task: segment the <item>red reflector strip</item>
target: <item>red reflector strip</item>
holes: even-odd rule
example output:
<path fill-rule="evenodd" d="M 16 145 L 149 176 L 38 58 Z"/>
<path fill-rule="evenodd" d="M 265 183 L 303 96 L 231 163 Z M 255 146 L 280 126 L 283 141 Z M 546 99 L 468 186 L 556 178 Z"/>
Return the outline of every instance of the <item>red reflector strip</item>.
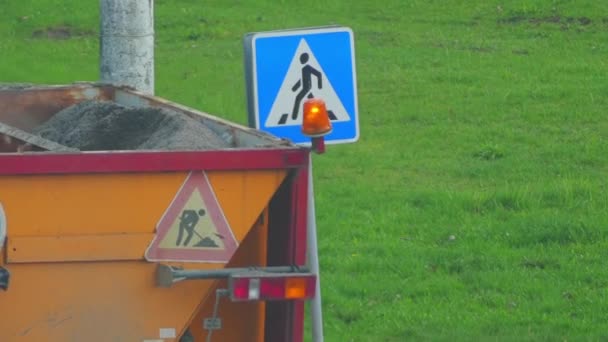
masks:
<path fill-rule="evenodd" d="M 236 300 L 248 300 L 249 294 L 249 279 L 247 278 L 241 278 L 237 279 L 234 279 L 231 285 L 231 294 L 233 299 Z"/>
<path fill-rule="evenodd" d="M 233 301 L 268 300 L 297 300 L 310 299 L 314 297 L 316 292 L 316 276 L 312 274 L 258 274 L 249 274 L 235 275 L 230 278 L 230 288 L 231 298 Z"/>
<path fill-rule="evenodd" d="M 267 278 L 261 281 L 260 297 L 266 299 L 284 299 L 285 291 L 285 278 Z"/>

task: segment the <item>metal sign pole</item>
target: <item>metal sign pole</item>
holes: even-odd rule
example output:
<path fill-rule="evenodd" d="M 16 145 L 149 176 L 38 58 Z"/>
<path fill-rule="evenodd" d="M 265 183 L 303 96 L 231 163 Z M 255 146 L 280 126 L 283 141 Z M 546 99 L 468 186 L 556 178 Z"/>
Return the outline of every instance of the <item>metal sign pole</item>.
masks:
<path fill-rule="evenodd" d="M 317 234 L 316 219 L 313 182 L 313 177 L 312 154 L 311 156 L 308 171 L 308 190 L 307 213 L 307 224 L 308 266 L 311 272 L 317 275 L 316 288 L 316 295 L 311 302 L 311 315 L 313 335 L 313 342 L 324 342 L 321 294 L 319 264 L 318 255 Z"/>
<path fill-rule="evenodd" d="M 354 35 L 351 28 L 340 26 L 279 30 L 250 33 L 244 37 L 245 76 L 247 87 L 247 101 L 250 126 L 290 141 L 297 145 L 308 146 L 312 137 L 322 136 L 324 140 L 312 140 L 312 150 L 317 153 L 323 153 L 326 143 L 331 144 L 353 143 L 359 139 L 359 128 Z M 312 159 L 309 163 L 309 177 L 307 221 L 307 248 L 308 266 L 311 272 L 319 275 L 319 268 L 312 168 Z M 334 130 L 330 133 L 315 130 L 322 128 L 318 115 L 312 131 L 298 130 L 293 126 L 304 125 L 304 121 L 300 122 L 299 117 L 306 109 L 297 109 L 308 96 L 325 101 L 324 108 Z M 318 342 L 323 340 L 320 280 L 318 276 L 315 297 L 311 303 L 312 315 L 313 341 Z M 313 77 L 319 83 L 308 84 Z"/>

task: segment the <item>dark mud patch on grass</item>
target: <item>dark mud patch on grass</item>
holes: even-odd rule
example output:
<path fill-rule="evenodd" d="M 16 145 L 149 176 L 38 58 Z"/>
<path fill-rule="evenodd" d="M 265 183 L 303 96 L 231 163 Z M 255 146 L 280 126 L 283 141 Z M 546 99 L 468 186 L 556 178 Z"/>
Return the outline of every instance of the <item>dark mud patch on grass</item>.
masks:
<path fill-rule="evenodd" d="M 399 41 L 397 35 L 389 32 L 377 31 L 360 31 L 359 36 L 368 41 L 372 44 L 376 45 L 377 44 L 385 44 L 390 45 L 397 44 Z"/>
<path fill-rule="evenodd" d="M 425 19 L 427 18 L 418 19 L 414 20 L 414 23 L 421 24 L 429 24 L 435 26 L 444 26 L 442 25 L 451 26 L 459 26 L 470 27 L 479 25 L 483 18 L 479 16 L 475 16 L 469 20 L 461 20 L 455 19 L 447 20 Z"/>
<path fill-rule="evenodd" d="M 512 52 L 513 54 L 520 55 L 529 55 L 529 51 L 525 49 L 513 49 Z"/>
<path fill-rule="evenodd" d="M 39 39 L 62 40 L 67 40 L 76 37 L 80 37 L 93 36 L 95 32 L 88 30 L 83 30 L 77 29 L 68 25 L 58 25 L 60 26 L 47 27 L 47 28 L 35 30 L 32 34 L 32 38 Z"/>
<path fill-rule="evenodd" d="M 485 53 L 489 53 L 494 51 L 494 49 L 490 47 L 476 46 L 470 46 L 465 49 L 474 52 Z"/>
<path fill-rule="evenodd" d="M 559 269 L 560 265 L 557 261 L 553 260 L 546 260 L 548 259 L 543 260 L 529 259 L 526 258 L 521 262 L 521 266 L 525 268 L 532 269 L 542 270 L 547 269 Z"/>
<path fill-rule="evenodd" d="M 490 53 L 496 51 L 496 49 L 492 47 L 488 46 L 471 45 L 467 45 L 456 43 L 436 43 L 431 46 L 442 49 L 451 49 L 465 51 L 469 51 L 479 53 Z"/>
<path fill-rule="evenodd" d="M 534 16 L 515 15 L 498 19 L 496 24 L 503 25 L 513 25 L 528 24 L 535 25 L 548 24 L 559 25 L 563 30 L 573 26 L 587 26 L 593 24 L 593 20 L 588 17 L 583 16 L 579 17 L 554 15 L 541 17 L 539 16 Z"/>

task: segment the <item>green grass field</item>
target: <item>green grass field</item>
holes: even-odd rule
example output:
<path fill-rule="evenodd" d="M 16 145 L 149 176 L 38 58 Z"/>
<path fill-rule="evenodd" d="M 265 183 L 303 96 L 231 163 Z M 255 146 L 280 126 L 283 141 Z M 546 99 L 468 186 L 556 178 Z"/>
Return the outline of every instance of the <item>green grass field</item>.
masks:
<path fill-rule="evenodd" d="M 157 61 L 157 95 L 243 124 L 247 122 L 241 38 L 247 32 L 338 23 L 352 27 L 356 35 L 361 140 L 356 144 L 331 146 L 325 155 L 315 157 L 315 176 L 326 339 L 332 341 L 473 340 L 521 341 L 530 340 L 608 340 L 608 94 L 608 2 L 587 0 L 489 1 L 354 0 L 297 2 L 282 0 L 230 1 L 156 0 Z M 98 80 L 98 1 L 0 0 L 0 82 L 70 83 L 76 80 Z"/>

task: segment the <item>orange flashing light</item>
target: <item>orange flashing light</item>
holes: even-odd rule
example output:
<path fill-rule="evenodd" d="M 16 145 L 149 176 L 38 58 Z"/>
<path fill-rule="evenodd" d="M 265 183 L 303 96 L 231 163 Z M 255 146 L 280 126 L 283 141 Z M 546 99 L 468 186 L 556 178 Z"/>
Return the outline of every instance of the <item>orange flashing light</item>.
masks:
<path fill-rule="evenodd" d="M 307 136 L 315 138 L 324 136 L 332 132 L 332 126 L 327 111 L 325 102 L 321 99 L 313 98 L 304 102 L 303 114 L 302 133 Z"/>

